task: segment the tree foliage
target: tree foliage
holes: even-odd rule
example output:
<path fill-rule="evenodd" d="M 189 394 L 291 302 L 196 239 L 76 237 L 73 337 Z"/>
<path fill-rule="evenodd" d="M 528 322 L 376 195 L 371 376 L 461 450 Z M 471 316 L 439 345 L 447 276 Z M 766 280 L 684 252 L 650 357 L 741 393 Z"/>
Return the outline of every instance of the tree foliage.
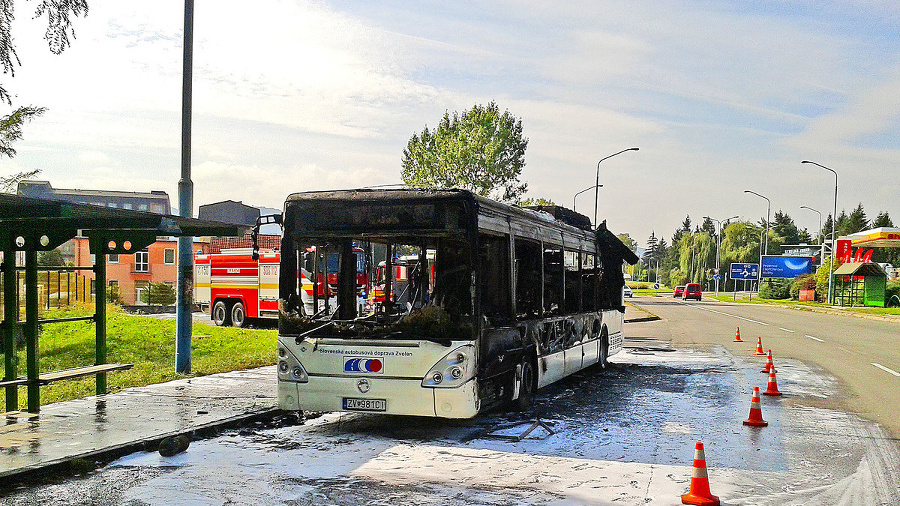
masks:
<path fill-rule="evenodd" d="M 47 18 L 47 27 L 44 36 L 52 53 L 59 54 L 71 45 L 71 40 L 76 38 L 71 19 L 88 13 L 87 0 L 39 0 L 33 18 Z M 15 18 L 14 0 L 1 0 L 0 5 L 0 65 L 4 73 L 14 77 L 16 66 L 20 66 L 21 62 L 16 52 L 12 30 L 12 24 Z M 4 86 L 0 85 L 0 99 L 11 105 L 11 98 Z"/>
<path fill-rule="evenodd" d="M 463 112 L 445 113 L 438 126 L 432 130 L 426 125 L 421 134 L 413 134 L 403 152 L 401 177 L 406 185 L 412 187 L 452 187 L 468 189 L 480 195 L 506 202 L 516 202 L 527 192 L 527 184 L 518 181 L 525 162 L 524 155 L 529 140 L 523 136 L 522 122 L 506 110 L 501 114 L 496 103 L 492 102 L 485 106 L 475 104 L 472 109 Z"/>
<path fill-rule="evenodd" d="M 0 118 L 0 157 L 5 156 L 11 158 L 17 154 L 12 144 L 22 138 L 23 124 L 44 113 L 46 109 L 38 107 L 25 106 L 18 108 L 10 114 Z M 0 193 L 10 193 L 14 192 L 19 181 L 36 176 L 41 171 L 37 170 L 25 171 L 7 176 L 0 176 Z"/>

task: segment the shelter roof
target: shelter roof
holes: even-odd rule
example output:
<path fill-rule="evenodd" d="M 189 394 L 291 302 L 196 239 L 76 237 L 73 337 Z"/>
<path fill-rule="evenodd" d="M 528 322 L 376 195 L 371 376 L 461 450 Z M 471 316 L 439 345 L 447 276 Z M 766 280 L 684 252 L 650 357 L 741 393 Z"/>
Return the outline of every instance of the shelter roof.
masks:
<path fill-rule="evenodd" d="M 31 198 L 8 194 L 0 194 L 0 228 L 12 229 L 25 227 L 32 228 L 38 227 L 89 230 L 95 229 L 156 231 L 160 235 L 186 236 L 201 235 L 243 235 L 245 227 L 236 225 L 171 215 L 164 215 L 140 211 L 104 207 L 85 204 Z"/>
<path fill-rule="evenodd" d="M 834 271 L 834 275 L 867 276 L 871 276 L 886 277 L 886 273 L 881 266 L 874 262 L 856 263 L 851 262 L 849 263 L 845 263 L 840 266 Z"/>

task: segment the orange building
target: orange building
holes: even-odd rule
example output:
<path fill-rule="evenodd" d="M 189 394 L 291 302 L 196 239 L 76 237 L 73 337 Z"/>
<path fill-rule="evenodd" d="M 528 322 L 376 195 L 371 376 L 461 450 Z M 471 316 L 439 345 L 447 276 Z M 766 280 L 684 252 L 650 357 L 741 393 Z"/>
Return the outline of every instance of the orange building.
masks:
<path fill-rule="evenodd" d="M 164 283 L 174 287 L 177 279 L 177 240 L 169 237 L 159 237 L 156 242 L 150 245 L 144 250 L 130 254 L 108 255 L 107 262 L 107 280 L 109 285 L 117 287 L 122 304 L 127 305 L 144 305 L 139 294 L 148 288 L 149 283 Z M 94 264 L 94 257 L 90 252 L 87 238 L 77 237 L 61 248 L 64 258 L 77 266 L 90 266 Z M 88 278 L 93 279 L 93 272 L 82 271 Z"/>

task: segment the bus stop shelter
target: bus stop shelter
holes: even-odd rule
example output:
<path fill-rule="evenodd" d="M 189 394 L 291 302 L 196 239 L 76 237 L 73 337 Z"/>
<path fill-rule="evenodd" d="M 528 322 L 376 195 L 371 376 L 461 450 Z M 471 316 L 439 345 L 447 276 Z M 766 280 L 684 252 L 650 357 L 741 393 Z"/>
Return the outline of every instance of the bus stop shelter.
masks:
<path fill-rule="evenodd" d="M 6 389 L 6 411 L 18 410 L 18 386 L 26 386 L 28 412 L 38 412 L 40 408 L 40 386 L 59 380 L 95 375 L 97 395 L 106 393 L 106 372 L 130 368 L 131 364 L 107 364 L 106 305 L 106 254 L 134 254 L 156 241 L 157 236 L 171 236 L 242 235 L 245 229 L 241 226 L 170 215 L 30 198 L 0 193 L 0 250 L 3 254 L 2 270 L 3 292 L 2 348 L 4 357 L 4 375 L 0 385 Z M 90 316 L 54 319 L 39 319 L 37 252 L 50 251 L 77 236 L 87 237 L 94 260 L 94 266 L 60 266 L 53 269 L 92 270 L 95 278 L 95 314 Z M 41 372 L 39 368 L 39 329 L 41 325 L 68 321 L 93 321 L 95 325 L 95 363 L 68 370 Z M 25 376 L 20 376 L 17 363 L 16 334 L 21 325 L 25 344 Z M 20 323 L 20 297 L 17 271 L 24 271 L 25 319 Z M 17 265 L 16 254 L 24 255 L 24 265 Z"/>
<path fill-rule="evenodd" d="M 861 263 L 851 263 L 843 263 L 834 272 L 837 288 L 835 295 L 835 302 L 841 306 L 872 306 L 885 307 L 886 272 L 876 263 L 871 262 Z"/>

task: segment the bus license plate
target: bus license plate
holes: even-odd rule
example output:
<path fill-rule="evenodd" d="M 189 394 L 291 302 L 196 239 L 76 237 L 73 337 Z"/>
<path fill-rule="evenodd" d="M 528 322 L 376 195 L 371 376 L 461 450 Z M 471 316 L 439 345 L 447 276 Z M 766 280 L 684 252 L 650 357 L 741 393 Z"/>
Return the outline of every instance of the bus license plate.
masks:
<path fill-rule="evenodd" d="M 381 412 L 386 411 L 386 399 L 371 399 L 349 398 L 343 398 L 343 409 L 349 410 L 366 411 L 374 411 Z"/>

